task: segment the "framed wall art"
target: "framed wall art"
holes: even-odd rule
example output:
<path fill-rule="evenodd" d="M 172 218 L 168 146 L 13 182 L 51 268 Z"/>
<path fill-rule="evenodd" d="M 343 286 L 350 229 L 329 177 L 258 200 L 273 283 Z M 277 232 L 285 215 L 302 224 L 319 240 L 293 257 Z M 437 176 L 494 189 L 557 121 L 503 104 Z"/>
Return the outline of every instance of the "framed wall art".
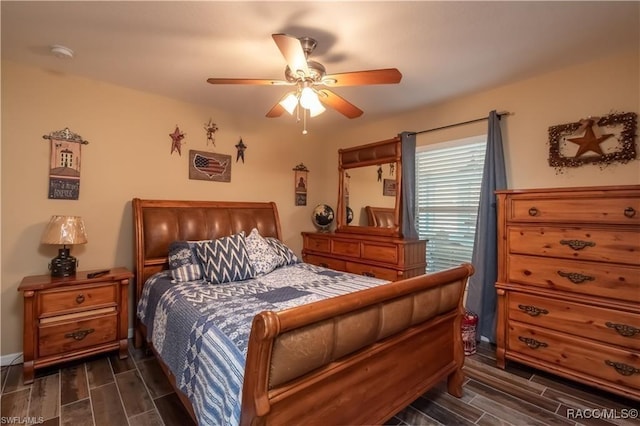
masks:
<path fill-rule="evenodd" d="M 632 112 L 626 113 L 613 113 L 603 117 L 589 117 L 576 122 L 552 126 L 548 128 L 549 138 L 549 165 L 560 171 L 566 167 L 577 167 L 587 164 L 596 164 L 604 167 L 613 163 L 626 163 L 636 158 L 636 144 L 637 114 Z"/>
<path fill-rule="evenodd" d="M 394 179 L 384 179 L 383 182 L 383 195 L 386 196 L 391 196 L 395 197 L 396 196 L 397 186 L 397 181 Z"/>
<path fill-rule="evenodd" d="M 306 166 L 302 163 L 293 168 L 295 173 L 294 184 L 295 188 L 294 192 L 295 196 L 295 206 L 306 206 L 307 204 L 308 173 L 309 171 Z"/>
<path fill-rule="evenodd" d="M 217 153 L 194 150 L 189 150 L 189 179 L 222 182 L 231 182 L 231 156 Z"/>
<path fill-rule="evenodd" d="M 79 199 L 80 174 L 81 162 L 81 146 L 89 143 L 79 135 L 70 131 L 69 128 L 52 132 L 48 135 L 42 137 L 50 141 L 49 184 L 48 199 L 58 199 L 75 200 Z"/>

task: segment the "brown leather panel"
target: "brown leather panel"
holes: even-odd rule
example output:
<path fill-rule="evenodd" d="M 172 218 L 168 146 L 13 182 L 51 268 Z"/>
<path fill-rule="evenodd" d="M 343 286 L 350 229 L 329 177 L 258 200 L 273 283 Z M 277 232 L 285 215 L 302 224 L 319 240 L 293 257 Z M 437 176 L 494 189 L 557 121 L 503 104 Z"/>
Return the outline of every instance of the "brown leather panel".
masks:
<path fill-rule="evenodd" d="M 360 349 L 378 340 L 380 310 L 379 307 L 371 307 L 364 310 L 358 311 L 335 318 L 335 346 L 332 358 L 336 359 Z"/>
<path fill-rule="evenodd" d="M 334 335 L 334 326 L 333 321 L 325 321 L 283 334 L 273 342 L 272 359 L 270 373 L 270 383 L 275 385 L 287 382 L 331 361 L 331 355 L 333 351 Z M 279 367 L 274 369 L 274 365 Z"/>
<path fill-rule="evenodd" d="M 364 348 L 395 334 L 440 315 L 458 309 L 459 298 L 465 281 L 450 282 L 416 293 L 389 300 L 363 309 L 339 316 L 330 321 L 324 321 L 281 334 L 275 339 L 272 352 L 269 384 L 270 388 L 280 385 Z"/>

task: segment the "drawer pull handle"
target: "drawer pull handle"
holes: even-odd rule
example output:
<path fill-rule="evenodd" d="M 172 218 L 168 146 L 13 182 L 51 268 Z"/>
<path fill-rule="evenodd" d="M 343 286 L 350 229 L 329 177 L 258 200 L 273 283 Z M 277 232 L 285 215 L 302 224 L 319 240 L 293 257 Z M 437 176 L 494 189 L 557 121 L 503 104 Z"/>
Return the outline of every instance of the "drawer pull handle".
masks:
<path fill-rule="evenodd" d="M 568 279 L 575 284 L 579 284 L 584 282 L 587 281 L 594 281 L 595 277 L 572 272 L 565 272 L 558 270 L 557 273 L 560 276 Z"/>
<path fill-rule="evenodd" d="M 581 250 L 587 247 L 595 247 L 596 243 L 591 241 L 575 240 L 562 240 L 561 239 L 560 244 L 565 245 L 567 245 L 574 250 Z"/>
<path fill-rule="evenodd" d="M 96 331 L 92 328 L 89 329 L 79 330 L 69 333 L 65 334 L 65 338 L 72 338 L 77 341 L 83 340 L 87 335 Z"/>
<path fill-rule="evenodd" d="M 545 315 L 549 313 L 548 310 L 535 307 L 535 306 L 528 305 L 524 305 L 520 304 L 518 308 L 527 314 L 533 317 L 541 315 Z"/>
<path fill-rule="evenodd" d="M 539 210 L 535 207 L 531 207 L 528 212 L 529 215 L 532 216 L 537 216 L 539 212 Z"/>
<path fill-rule="evenodd" d="M 615 329 L 621 336 L 628 337 L 632 337 L 637 334 L 640 333 L 640 329 L 629 325 L 623 324 L 619 324 L 610 322 L 606 322 L 605 325 L 609 328 Z"/>
<path fill-rule="evenodd" d="M 539 341 L 535 339 L 519 336 L 518 339 L 524 343 L 530 348 L 533 349 L 537 349 L 543 347 L 547 347 L 548 345 L 547 343 Z"/>
<path fill-rule="evenodd" d="M 77 304 L 82 304 L 85 300 L 85 296 L 83 294 L 79 294 L 75 299 Z"/>
<path fill-rule="evenodd" d="M 634 217 L 636 213 L 635 209 L 631 207 L 627 207 L 624 211 L 624 215 L 629 218 L 630 218 Z"/>
<path fill-rule="evenodd" d="M 640 369 L 639 369 L 627 364 L 605 360 L 605 365 L 612 367 L 621 375 L 626 376 L 630 376 L 634 374 L 640 374 Z"/>
<path fill-rule="evenodd" d="M 371 272 L 363 272 L 362 275 L 364 276 L 371 277 L 375 277 L 375 274 Z"/>
<path fill-rule="evenodd" d="M 328 264 L 324 262 L 320 262 L 319 265 L 319 266 L 323 267 L 328 268 Z"/>

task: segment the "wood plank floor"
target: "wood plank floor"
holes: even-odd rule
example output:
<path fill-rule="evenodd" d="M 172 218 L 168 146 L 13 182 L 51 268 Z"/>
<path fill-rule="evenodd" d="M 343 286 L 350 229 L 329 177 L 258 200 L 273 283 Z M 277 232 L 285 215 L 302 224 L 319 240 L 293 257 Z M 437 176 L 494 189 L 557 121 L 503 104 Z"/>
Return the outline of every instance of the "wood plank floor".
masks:
<path fill-rule="evenodd" d="M 132 348 L 129 359 L 121 360 L 115 355 L 105 355 L 48 369 L 38 370 L 34 384 L 24 386 L 21 365 L 2 368 L 1 424 L 19 423 L 30 424 L 82 426 L 121 425 L 193 425 L 153 356 Z M 639 407 L 640 403 L 599 391 L 511 362 L 504 371 L 495 367 L 494 347 L 481 343 L 478 347 L 478 353 L 467 358 L 465 364 L 466 378 L 463 397 L 459 399 L 447 394 L 444 383 L 428 392 L 389 421 L 389 425 L 590 425 L 596 426 L 619 425 L 640 425 L 640 420 L 627 418 L 601 418 L 612 414 L 622 417 Z M 590 418 L 575 418 L 580 413 Z"/>

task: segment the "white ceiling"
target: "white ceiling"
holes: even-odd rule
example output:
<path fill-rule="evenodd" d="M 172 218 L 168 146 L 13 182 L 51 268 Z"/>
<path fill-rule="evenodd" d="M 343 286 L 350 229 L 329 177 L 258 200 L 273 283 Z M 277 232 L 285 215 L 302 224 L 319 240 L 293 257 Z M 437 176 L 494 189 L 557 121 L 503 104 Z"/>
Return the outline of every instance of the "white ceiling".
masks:
<path fill-rule="evenodd" d="M 2 0 L 1 5 L 2 59 L 25 63 L 58 73 L 74 74 L 201 104 L 236 114 L 246 114 L 261 120 L 288 88 L 274 86 L 214 86 L 205 82 L 208 77 L 283 79 L 286 63 L 271 37 L 272 33 L 285 33 L 299 37 L 311 36 L 319 42 L 311 59 L 324 63 L 328 73 L 395 67 L 403 73 L 403 79 L 399 85 L 345 87 L 335 88 L 335 92 L 364 110 L 364 116 L 355 120 L 370 120 L 385 114 L 392 114 L 439 102 L 445 99 L 528 78 L 537 74 L 624 50 L 640 48 L 640 1 L 614 2 L 492 2 L 412 1 L 406 2 L 256 1 L 252 2 L 232 1 L 159 1 L 15 2 Z M 66 45 L 76 53 L 73 60 L 62 60 L 49 53 L 52 44 Z M 348 120 L 334 110 L 323 114 L 323 122 L 339 124 Z"/>

